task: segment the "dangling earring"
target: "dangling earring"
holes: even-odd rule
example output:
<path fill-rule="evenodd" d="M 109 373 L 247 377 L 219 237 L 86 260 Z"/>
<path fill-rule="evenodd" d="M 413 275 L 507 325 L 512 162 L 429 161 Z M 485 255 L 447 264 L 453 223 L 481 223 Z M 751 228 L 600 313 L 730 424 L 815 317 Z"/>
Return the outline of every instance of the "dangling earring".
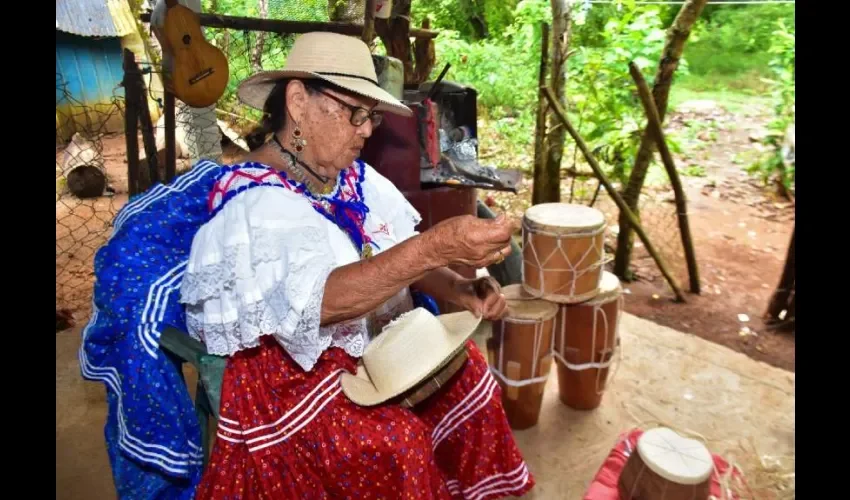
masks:
<path fill-rule="evenodd" d="M 291 144 L 295 151 L 297 155 L 301 154 L 308 142 L 303 138 L 303 134 L 297 123 L 292 133 L 292 139 Z"/>

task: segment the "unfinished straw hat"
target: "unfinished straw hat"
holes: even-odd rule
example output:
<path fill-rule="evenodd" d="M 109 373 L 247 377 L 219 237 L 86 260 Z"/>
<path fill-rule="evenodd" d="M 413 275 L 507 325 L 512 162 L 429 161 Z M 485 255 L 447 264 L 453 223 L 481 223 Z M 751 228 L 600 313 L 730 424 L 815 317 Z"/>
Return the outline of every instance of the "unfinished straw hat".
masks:
<path fill-rule="evenodd" d="M 341 379 L 342 389 L 350 400 L 361 406 L 371 406 L 383 403 L 400 396 L 413 396 L 415 401 L 405 406 L 410 406 L 423 399 L 422 387 L 432 386 L 432 393 L 463 365 L 458 359 L 465 354 L 465 343 L 482 324 L 482 319 L 467 311 L 434 316 L 425 309 L 420 307 L 404 314 L 386 326 L 383 330 L 367 347 L 358 365 L 356 375 L 344 373 Z M 451 374 L 444 373 L 447 369 Z"/>
<path fill-rule="evenodd" d="M 256 109 L 262 110 L 267 99 L 277 81 L 290 78 L 315 79 L 324 80 L 352 92 L 379 102 L 375 109 L 411 117 L 412 111 L 400 101 L 379 86 L 371 52 L 366 44 L 360 39 L 350 36 L 326 32 L 311 32 L 299 36 L 295 41 L 283 69 L 264 71 L 255 74 L 242 82 L 237 90 L 237 94 L 241 102 Z"/>

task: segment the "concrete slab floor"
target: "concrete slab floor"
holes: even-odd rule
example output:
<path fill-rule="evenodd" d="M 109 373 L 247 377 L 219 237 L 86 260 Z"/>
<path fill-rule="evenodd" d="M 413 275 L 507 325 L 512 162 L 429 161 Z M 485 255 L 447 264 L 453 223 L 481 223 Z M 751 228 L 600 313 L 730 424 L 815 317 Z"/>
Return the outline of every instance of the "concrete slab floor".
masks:
<path fill-rule="evenodd" d="M 646 429 L 653 421 L 698 432 L 706 437 L 711 450 L 740 465 L 758 498 L 786 498 L 777 490 L 781 487 L 793 488 L 793 484 L 778 484 L 774 476 L 768 478 L 758 464 L 758 454 L 778 457 L 785 469 L 793 473 L 795 415 L 794 374 L 757 362 L 724 347 L 624 314 L 622 321 L 622 363 L 611 382 L 600 407 L 590 412 L 573 411 L 559 402 L 556 373 L 553 368 L 546 386 L 539 422 L 534 428 L 514 432 L 538 485 L 526 498 L 568 500 L 579 499 L 620 434 L 644 422 Z M 56 449 L 57 500 L 95 500 L 116 498 L 102 432 L 107 410 L 103 385 L 85 381 L 80 376 L 77 356 L 80 340 L 79 329 L 56 334 Z"/>

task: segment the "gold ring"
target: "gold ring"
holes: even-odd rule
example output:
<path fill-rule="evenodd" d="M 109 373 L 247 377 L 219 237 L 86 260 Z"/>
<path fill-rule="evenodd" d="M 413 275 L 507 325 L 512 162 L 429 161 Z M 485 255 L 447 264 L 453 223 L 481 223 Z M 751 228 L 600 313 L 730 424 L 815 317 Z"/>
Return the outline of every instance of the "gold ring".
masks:
<path fill-rule="evenodd" d="M 504 256 L 501 250 L 499 250 L 498 252 L 497 250 L 497 255 L 494 263 L 497 264 L 499 264 L 503 262 L 505 257 Z"/>

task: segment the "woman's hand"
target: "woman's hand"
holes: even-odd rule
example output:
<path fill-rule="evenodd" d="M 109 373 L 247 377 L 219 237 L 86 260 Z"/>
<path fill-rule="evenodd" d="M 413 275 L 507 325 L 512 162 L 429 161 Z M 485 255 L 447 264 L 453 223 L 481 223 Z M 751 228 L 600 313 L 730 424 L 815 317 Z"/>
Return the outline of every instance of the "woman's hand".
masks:
<path fill-rule="evenodd" d="M 511 253 L 511 237 L 515 230 L 514 224 L 507 219 L 503 213 L 494 219 L 484 219 L 469 215 L 453 217 L 436 224 L 430 231 L 429 250 L 439 257 L 445 265 L 454 264 L 460 264 L 477 268 L 481 268 L 501 262 L 505 257 Z"/>
<path fill-rule="evenodd" d="M 462 278 L 455 280 L 454 288 L 456 295 L 453 302 L 478 316 L 483 316 L 483 319 L 492 321 L 503 318 L 507 311 L 506 300 L 497 281 L 491 277 L 481 277 L 483 278 L 468 279 Z"/>

